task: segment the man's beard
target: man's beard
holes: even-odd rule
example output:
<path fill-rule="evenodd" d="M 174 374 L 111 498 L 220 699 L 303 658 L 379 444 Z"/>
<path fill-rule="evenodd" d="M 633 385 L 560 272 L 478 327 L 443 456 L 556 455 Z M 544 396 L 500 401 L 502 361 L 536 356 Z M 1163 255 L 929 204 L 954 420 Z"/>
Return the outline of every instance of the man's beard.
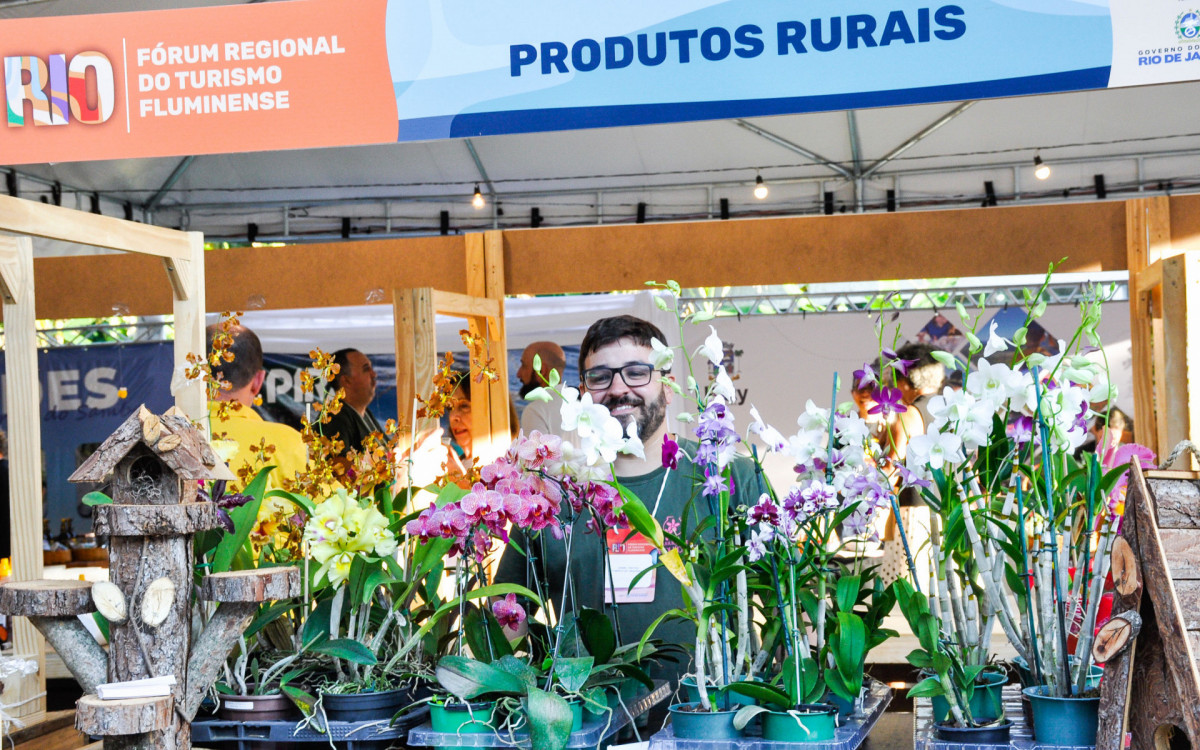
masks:
<path fill-rule="evenodd" d="M 665 419 L 667 399 L 664 387 L 655 401 L 648 404 L 645 400 L 628 393 L 624 395 L 605 399 L 603 405 L 610 410 L 623 405 L 633 406 L 638 410 L 616 417 L 627 428 L 632 421 L 636 425 L 639 439 L 645 439 L 657 431 L 661 426 Z"/>
<path fill-rule="evenodd" d="M 536 375 L 533 382 L 523 382 L 518 392 L 519 398 L 525 399 L 531 391 L 540 386 L 540 384 L 536 382 L 537 378 Z"/>

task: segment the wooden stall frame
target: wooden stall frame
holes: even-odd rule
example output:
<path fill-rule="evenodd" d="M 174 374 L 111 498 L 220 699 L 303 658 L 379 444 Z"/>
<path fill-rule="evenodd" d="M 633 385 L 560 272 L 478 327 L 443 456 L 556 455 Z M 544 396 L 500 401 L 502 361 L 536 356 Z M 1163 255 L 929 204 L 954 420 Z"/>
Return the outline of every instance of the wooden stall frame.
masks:
<path fill-rule="evenodd" d="M 6 367 L 5 395 L 8 406 L 13 581 L 42 579 L 40 399 L 37 366 L 35 268 L 31 236 L 160 258 L 170 286 L 175 324 L 175 365 L 183 365 L 187 353 L 204 351 L 205 292 L 203 234 L 183 232 L 6 196 L 0 196 L 0 230 L 17 236 L 0 238 L 0 291 L 3 297 Z M 24 618 L 16 618 L 12 626 L 13 656 L 38 661 L 38 674 L 25 678 L 3 697 L 6 705 L 17 705 L 8 714 L 33 724 L 45 717 L 45 645 L 41 634 Z M 206 394 L 198 382 L 177 390 L 175 402 L 190 418 L 200 420 L 207 413 Z M 120 285 L 121 279 L 92 278 L 89 283 L 104 281 Z M 85 273 L 86 259 L 76 273 Z"/>
<path fill-rule="evenodd" d="M 415 399 L 430 387 L 439 359 L 436 347 L 435 314 L 465 318 L 471 335 L 486 338 L 489 356 L 493 357 L 499 379 L 471 388 L 472 430 L 475 442 L 474 455 L 482 464 L 494 460 L 510 441 L 509 396 L 507 382 L 507 344 L 504 323 L 504 299 L 502 236 L 499 231 L 466 236 L 467 294 L 450 292 L 424 287 L 393 290 L 396 353 L 397 405 L 401 424 L 412 423 L 414 436 L 437 426 L 436 420 L 417 420 Z"/>
<path fill-rule="evenodd" d="M 1169 205 L 1165 197 L 1130 201 L 1128 205 L 1131 334 L 1134 359 L 1135 436 L 1137 441 L 1163 456 L 1182 440 L 1200 441 L 1200 399 L 1191 399 L 1188 375 L 1193 366 L 1200 368 L 1200 341 L 1189 335 L 1189 320 L 1200 314 L 1200 250 L 1184 250 L 1171 244 Z"/>

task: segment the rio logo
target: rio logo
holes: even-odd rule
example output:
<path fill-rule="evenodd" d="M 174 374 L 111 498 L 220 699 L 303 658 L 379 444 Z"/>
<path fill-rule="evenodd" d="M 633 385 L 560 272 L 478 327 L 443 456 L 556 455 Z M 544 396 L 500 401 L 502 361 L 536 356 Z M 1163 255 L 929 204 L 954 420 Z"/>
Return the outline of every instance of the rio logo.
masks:
<path fill-rule="evenodd" d="M 65 54 L 53 54 L 44 59 L 33 56 L 4 56 L 4 83 L 8 127 L 23 127 L 30 118 L 35 126 L 68 124 L 71 120 L 90 125 L 104 123 L 113 116 L 116 100 L 114 70 L 109 58 L 101 52 L 87 51 L 74 56 L 68 61 Z M 26 117 L 26 103 L 31 104 L 31 117 Z"/>

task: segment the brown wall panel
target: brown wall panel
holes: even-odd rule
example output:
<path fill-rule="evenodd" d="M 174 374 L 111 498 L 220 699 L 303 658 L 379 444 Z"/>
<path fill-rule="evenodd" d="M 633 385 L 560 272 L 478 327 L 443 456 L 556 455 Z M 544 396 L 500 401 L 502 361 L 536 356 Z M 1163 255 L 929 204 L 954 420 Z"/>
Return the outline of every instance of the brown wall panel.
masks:
<path fill-rule="evenodd" d="M 747 285 L 971 276 L 1045 272 L 1049 262 L 1068 257 L 1061 271 L 1119 270 L 1125 268 L 1125 210 L 1122 202 L 901 213 L 505 231 L 508 294 L 529 294 L 640 289 L 645 281 L 672 278 L 686 286 Z"/>
<path fill-rule="evenodd" d="M 393 288 L 430 286 L 446 291 L 465 293 L 465 244 L 462 236 L 216 250 L 205 253 L 208 312 L 244 310 L 250 297 L 261 294 L 267 309 L 361 305 L 372 288 L 385 290 L 381 303 L 390 303 Z M 169 314 L 172 310 L 170 286 L 160 258 L 121 254 L 70 258 L 48 258 L 35 260 L 38 319 L 113 315 L 114 304 L 126 304 L 133 315 Z"/>
<path fill-rule="evenodd" d="M 1200 195 L 1188 195 L 1170 197 L 1170 218 L 1171 238 L 1173 249 L 1200 249 Z"/>

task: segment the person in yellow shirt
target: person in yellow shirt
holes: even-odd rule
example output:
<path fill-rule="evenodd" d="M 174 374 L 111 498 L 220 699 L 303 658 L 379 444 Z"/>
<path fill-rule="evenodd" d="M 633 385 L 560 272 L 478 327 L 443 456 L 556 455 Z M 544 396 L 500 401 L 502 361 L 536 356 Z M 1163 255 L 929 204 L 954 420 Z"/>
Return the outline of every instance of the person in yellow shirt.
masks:
<path fill-rule="evenodd" d="M 228 331 L 233 340 L 224 350 L 233 355 L 233 359 L 214 368 L 216 376 L 230 384 L 230 389 L 218 392 L 217 401 L 209 402 L 210 426 L 214 443 L 238 479 L 237 486 L 244 487 L 264 466 L 274 466 L 267 483 L 267 489 L 289 489 L 297 474 L 305 471 L 308 462 L 307 449 L 299 432 L 288 425 L 264 420 L 253 408 L 265 378 L 261 343 L 254 331 L 236 325 Z M 219 324 L 207 327 L 208 352 L 212 352 L 214 339 L 221 331 Z M 222 440 L 230 450 L 236 442 L 236 451 L 220 451 Z"/>

